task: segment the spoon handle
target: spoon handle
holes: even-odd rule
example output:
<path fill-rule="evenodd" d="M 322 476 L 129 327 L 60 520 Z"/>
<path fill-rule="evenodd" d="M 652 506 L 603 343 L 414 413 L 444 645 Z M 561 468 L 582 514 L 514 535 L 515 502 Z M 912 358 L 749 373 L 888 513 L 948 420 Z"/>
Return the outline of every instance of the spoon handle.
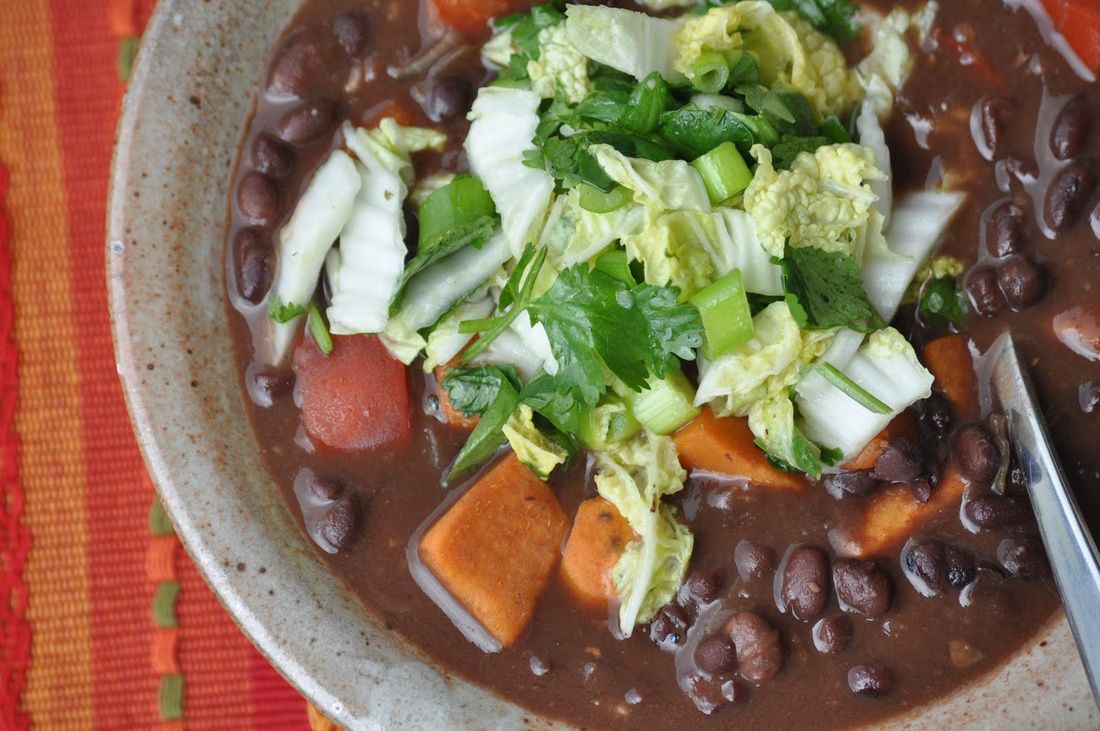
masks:
<path fill-rule="evenodd" d="M 1027 483 L 1038 524 L 1067 616 L 1095 697 L 1100 702 L 1100 581 L 1100 553 L 1071 491 L 1039 410 L 1032 385 L 1011 337 L 1006 335 L 996 347 L 1002 347 L 993 370 L 994 389 L 1005 413 Z"/>

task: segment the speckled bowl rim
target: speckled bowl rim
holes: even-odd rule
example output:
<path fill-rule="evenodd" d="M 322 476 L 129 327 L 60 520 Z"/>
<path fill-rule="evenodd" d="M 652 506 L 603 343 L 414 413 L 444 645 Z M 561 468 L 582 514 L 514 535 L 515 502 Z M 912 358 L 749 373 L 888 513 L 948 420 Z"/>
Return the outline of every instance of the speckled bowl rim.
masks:
<path fill-rule="evenodd" d="M 189 555 L 242 631 L 292 684 L 333 719 L 350 728 L 566 728 L 564 724 L 537 717 L 475 685 L 436 669 L 364 610 L 356 597 L 318 561 L 267 475 L 245 415 L 226 323 L 222 243 L 228 187 L 265 54 L 297 7 L 299 0 L 272 0 L 261 9 L 244 2 L 161 0 L 148 28 L 124 104 L 112 170 L 107 243 L 108 286 L 118 369 L 137 439 L 159 493 Z M 876 728 L 984 727 L 1087 729 L 1100 725 L 1064 616 L 1059 613 L 1007 663 L 939 702 L 880 725 Z M 1020 691 L 1038 683 L 1046 688 L 1020 713 Z"/>

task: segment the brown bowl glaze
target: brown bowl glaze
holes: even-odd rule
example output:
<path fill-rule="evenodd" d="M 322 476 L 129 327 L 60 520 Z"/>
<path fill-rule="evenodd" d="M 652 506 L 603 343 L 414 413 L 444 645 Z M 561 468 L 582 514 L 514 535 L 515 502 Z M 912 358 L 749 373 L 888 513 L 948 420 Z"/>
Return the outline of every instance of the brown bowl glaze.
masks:
<path fill-rule="evenodd" d="M 245 413 L 226 317 L 223 248 L 228 188 L 266 54 L 297 7 L 296 1 L 162 0 L 149 27 L 124 106 L 112 175 L 107 246 L 108 280 L 118 364 L 135 431 L 157 487 L 180 536 L 199 569 L 244 632 L 297 689 L 337 721 L 352 728 L 518 728 L 564 728 L 437 669 L 369 615 L 348 589 L 318 561 L 266 471 Z M 889 728 L 1095 728 L 1100 723 L 1066 623 L 1060 613 L 1033 642 L 1003 667 L 938 704 L 889 723 Z"/>

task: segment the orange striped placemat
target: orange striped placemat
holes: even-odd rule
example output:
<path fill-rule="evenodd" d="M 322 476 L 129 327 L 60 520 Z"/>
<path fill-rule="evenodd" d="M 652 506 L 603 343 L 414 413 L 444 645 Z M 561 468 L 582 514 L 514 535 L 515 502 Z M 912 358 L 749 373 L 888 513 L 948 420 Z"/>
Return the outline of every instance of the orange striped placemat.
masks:
<path fill-rule="evenodd" d="M 322 722 L 240 634 L 181 550 L 155 500 L 128 422 L 115 368 L 106 302 L 103 244 L 108 171 L 124 76 L 153 0 L 0 0 L 0 728 L 88 729 L 306 729 Z"/>

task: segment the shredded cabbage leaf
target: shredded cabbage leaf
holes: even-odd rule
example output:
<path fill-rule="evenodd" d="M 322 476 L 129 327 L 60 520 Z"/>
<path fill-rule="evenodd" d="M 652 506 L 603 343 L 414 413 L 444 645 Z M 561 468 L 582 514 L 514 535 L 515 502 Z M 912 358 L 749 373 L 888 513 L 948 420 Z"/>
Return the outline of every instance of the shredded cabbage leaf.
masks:
<path fill-rule="evenodd" d="M 679 21 L 653 17 L 644 13 L 603 6 L 568 5 L 566 11 L 566 29 L 569 41 L 575 49 L 591 60 L 630 75 L 640 81 L 653 72 L 658 72 L 669 83 L 682 83 L 686 79 L 673 65 L 672 40 L 680 27 Z"/>
<path fill-rule="evenodd" d="M 345 128 L 345 140 L 359 161 L 358 170 L 363 180 L 352 214 L 340 234 L 340 271 L 336 282 L 332 282 L 332 300 L 327 312 L 330 331 L 334 334 L 378 333 L 384 329 L 389 317 L 389 308 L 403 271 L 407 252 L 405 241 L 406 230 L 403 206 L 414 178 L 411 154 L 427 149 L 442 149 L 447 136 L 429 129 L 405 127 L 386 117 L 375 130 Z"/>
<path fill-rule="evenodd" d="M 881 233 L 881 215 L 872 216 L 877 198 L 869 183 L 883 179 L 884 175 L 875 165 L 874 154 L 869 148 L 847 143 L 820 147 L 813 153 L 801 152 L 789 170 L 778 171 L 773 168 L 771 151 L 761 145 L 753 146 L 752 154 L 758 162 L 757 170 L 745 193 L 745 208 L 753 218 L 763 246 L 770 255 L 781 258 L 787 245 L 796 247 L 811 246 L 827 251 L 850 253 L 862 260 L 869 233 L 876 222 Z"/>
<path fill-rule="evenodd" d="M 471 170 L 482 180 L 501 216 L 504 232 L 514 257 L 518 259 L 526 245 L 536 239 L 544 221 L 554 189 L 554 180 L 547 171 L 525 165 L 524 155 L 537 149 L 533 142 L 539 123 L 540 96 L 533 91 L 503 87 L 482 87 L 469 116 L 471 124 L 465 147 Z"/>
<path fill-rule="evenodd" d="M 676 447 L 670 438 L 643 432 L 631 440 L 596 454 L 596 485 L 599 495 L 614 505 L 638 536 L 627 548 L 612 571 L 612 581 L 621 600 L 619 611 L 619 630 L 628 638 L 637 624 L 651 619 L 659 609 L 670 601 L 683 581 L 693 546 L 693 535 L 677 518 L 670 507 L 662 503 L 662 497 L 682 491 L 687 475 L 680 465 Z"/>
<path fill-rule="evenodd" d="M 580 188 L 574 188 L 567 193 L 557 197 L 548 216 L 540 238 L 539 246 L 548 250 L 548 261 L 553 269 L 560 270 L 591 259 L 606 249 L 616 240 L 639 232 L 645 224 L 645 208 L 635 204 L 628 204 L 608 213 L 595 213 L 584 209 L 580 204 Z"/>
<path fill-rule="evenodd" d="M 870 411 L 827 382 L 818 373 L 809 373 L 798 386 L 796 402 L 801 415 L 805 434 L 815 442 L 825 447 L 840 450 L 845 460 L 858 454 L 893 418 L 914 403 L 930 396 L 933 377 L 920 363 L 911 344 L 895 329 L 887 328 L 871 334 L 854 355 L 845 364 L 840 353 L 835 358 L 828 354 L 824 358 L 856 383 L 890 407 L 890 413 L 881 414 Z"/>
<path fill-rule="evenodd" d="M 461 304 L 439 322 L 428 336 L 424 347 L 425 355 L 423 366 L 425 372 L 430 372 L 437 367 L 448 363 L 459 354 L 472 339 L 473 335 L 459 332 L 459 326 L 464 321 L 484 318 L 490 316 L 495 309 L 495 300 L 487 293 L 483 296 L 472 295 L 468 301 Z"/>
<path fill-rule="evenodd" d="M 684 210 L 710 212 L 712 208 L 702 177 L 690 164 L 682 160 L 670 160 L 659 162 L 627 157 L 608 144 L 590 145 L 589 150 L 606 174 L 613 180 L 631 191 L 635 202 L 640 205 L 666 210 Z"/>
<path fill-rule="evenodd" d="M 363 180 L 355 163 L 347 153 L 337 149 L 319 168 L 301 196 L 290 218 L 278 234 L 278 268 L 269 299 L 271 309 L 290 307 L 304 312 L 310 303 L 328 252 L 351 217 Z M 279 364 L 286 358 L 300 323 L 272 321 L 270 363 Z"/>
<path fill-rule="evenodd" d="M 545 99 L 554 99 L 560 90 L 566 100 L 571 104 L 580 104 L 593 88 L 588 75 L 588 62 L 586 57 L 572 46 L 568 38 L 568 34 L 564 24 L 559 24 L 543 29 L 539 35 L 540 52 L 538 59 L 529 61 L 527 65 L 527 70 L 533 90 Z"/>
<path fill-rule="evenodd" d="M 565 462 L 569 456 L 565 448 L 542 433 L 535 425 L 533 419 L 533 410 L 525 404 L 520 404 L 502 428 L 504 434 L 516 457 L 541 479 L 547 479 L 555 467 Z"/>

